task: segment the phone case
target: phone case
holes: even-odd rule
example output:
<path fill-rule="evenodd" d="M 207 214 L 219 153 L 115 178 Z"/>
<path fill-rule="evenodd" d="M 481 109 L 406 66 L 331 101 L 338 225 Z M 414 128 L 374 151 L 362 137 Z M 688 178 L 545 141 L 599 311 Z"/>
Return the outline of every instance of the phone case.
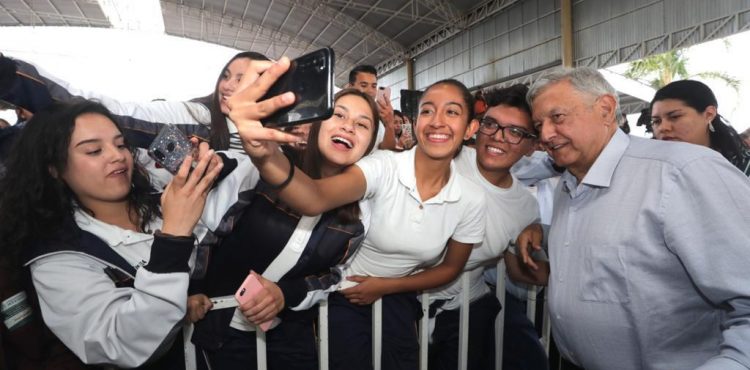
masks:
<path fill-rule="evenodd" d="M 376 100 L 376 101 L 380 101 L 384 103 L 390 100 L 390 88 L 388 87 L 379 87 L 377 91 Z"/>
<path fill-rule="evenodd" d="M 246 278 L 235 294 L 235 298 L 241 305 L 256 295 L 263 289 L 262 285 L 258 279 L 251 272 Z M 258 325 L 259 328 L 265 332 L 269 329 L 273 322 L 273 320 L 270 320 Z"/>
<path fill-rule="evenodd" d="M 323 48 L 292 60 L 288 71 L 283 75 L 270 87 L 268 91 L 259 101 L 268 99 L 286 92 L 293 92 L 295 96 L 295 104 L 278 110 L 271 115 L 261 120 L 263 126 L 278 127 L 283 127 L 329 119 L 333 112 L 333 88 L 334 54 L 331 48 Z"/>
<path fill-rule="evenodd" d="M 408 132 L 409 136 L 413 137 L 412 127 L 411 124 L 407 123 L 404 123 L 401 125 L 402 133 Z"/>
<path fill-rule="evenodd" d="M 148 153 L 155 161 L 172 174 L 176 174 L 185 157 L 191 154 L 193 149 L 190 142 L 183 132 L 172 125 L 165 125 L 161 130 L 148 148 Z"/>

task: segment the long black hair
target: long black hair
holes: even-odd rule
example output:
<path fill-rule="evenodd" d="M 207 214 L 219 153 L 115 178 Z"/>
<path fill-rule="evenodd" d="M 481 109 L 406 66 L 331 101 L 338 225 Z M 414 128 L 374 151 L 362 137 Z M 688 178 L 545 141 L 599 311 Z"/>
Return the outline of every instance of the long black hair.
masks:
<path fill-rule="evenodd" d="M 21 267 L 20 253 L 30 242 L 42 238 L 53 238 L 73 215 L 76 196 L 64 182 L 51 173 L 62 174 L 68 165 L 68 152 L 77 117 L 86 114 L 99 114 L 109 119 L 122 132 L 109 111 L 101 104 L 89 101 L 78 101 L 73 103 L 55 103 L 34 115 L 26 124 L 5 163 L 7 171 L 0 181 L 0 262 L 16 274 Z M 160 216 L 158 197 L 153 196 L 148 176 L 142 168 L 134 164 L 131 190 L 128 196 L 129 209 L 134 211 L 138 218 L 137 222 L 143 230 L 156 217 Z"/>
<path fill-rule="evenodd" d="M 668 99 L 676 99 L 700 113 L 704 112 L 709 105 L 718 108 L 718 102 L 712 90 L 706 84 L 693 80 L 678 80 L 670 83 L 659 89 L 652 100 L 650 106 L 652 109 L 655 102 Z M 736 165 L 735 161 L 739 158 L 747 155 L 748 148 L 746 147 L 736 130 L 724 122 L 723 117 L 717 113 L 711 123 L 713 130 L 709 130 L 710 147 L 720 153 L 731 162 Z"/>
<path fill-rule="evenodd" d="M 210 137 L 209 141 L 210 147 L 216 150 L 225 150 L 229 149 L 229 131 L 227 125 L 227 116 L 221 110 L 220 100 L 221 96 L 218 90 L 220 84 L 228 70 L 229 65 L 235 60 L 243 58 L 252 60 L 267 61 L 271 59 L 260 53 L 249 51 L 245 51 L 235 55 L 226 63 L 216 81 L 213 93 L 204 97 L 193 99 L 192 101 L 201 103 L 207 106 L 209 110 L 211 119 L 210 126 Z"/>
<path fill-rule="evenodd" d="M 323 158 L 321 151 L 320 153 L 318 138 L 322 121 L 312 123 L 308 137 L 308 143 L 302 155 L 302 162 L 299 167 L 309 176 L 314 179 L 320 179 L 322 176 L 321 172 L 322 168 Z M 374 147 L 377 137 L 379 122 L 379 113 L 376 105 L 372 97 L 360 91 L 353 88 L 348 88 L 340 91 L 334 96 L 334 102 L 342 97 L 350 95 L 358 96 L 367 102 L 372 114 L 373 122 L 372 136 L 366 151 L 365 155 L 369 154 Z M 358 202 L 353 202 L 336 209 L 338 221 L 344 223 L 352 222 L 358 219 L 360 212 Z"/>

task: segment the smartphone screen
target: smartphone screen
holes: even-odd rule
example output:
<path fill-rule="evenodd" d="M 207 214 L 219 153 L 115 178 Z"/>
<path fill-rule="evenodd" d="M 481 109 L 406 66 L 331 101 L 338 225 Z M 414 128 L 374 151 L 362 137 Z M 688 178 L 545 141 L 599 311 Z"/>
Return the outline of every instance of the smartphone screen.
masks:
<path fill-rule="evenodd" d="M 333 50 L 329 48 L 324 48 L 300 57 L 292 61 L 289 70 L 274 83 L 265 95 L 259 100 L 264 100 L 289 91 L 295 93 L 295 103 L 291 106 L 276 111 L 273 115 L 261 120 L 264 126 L 277 127 L 291 126 L 303 123 L 324 120 L 330 117 L 333 112 L 333 80 L 334 58 Z"/>

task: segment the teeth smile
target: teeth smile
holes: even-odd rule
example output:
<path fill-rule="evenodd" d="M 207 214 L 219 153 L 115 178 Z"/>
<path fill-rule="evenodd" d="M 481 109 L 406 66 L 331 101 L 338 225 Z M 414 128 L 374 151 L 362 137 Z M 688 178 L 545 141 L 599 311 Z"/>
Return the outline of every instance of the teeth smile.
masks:
<path fill-rule="evenodd" d="M 351 149 L 353 146 L 353 144 L 348 140 L 344 138 L 338 136 L 334 136 L 331 140 L 337 143 L 344 144 L 347 148 Z"/>
<path fill-rule="evenodd" d="M 445 140 L 449 139 L 449 135 L 445 134 L 432 134 L 428 135 L 429 138 L 437 140 Z"/>
<path fill-rule="evenodd" d="M 504 154 L 505 152 L 501 149 L 494 147 L 488 146 L 486 150 L 492 153 L 500 154 Z"/>

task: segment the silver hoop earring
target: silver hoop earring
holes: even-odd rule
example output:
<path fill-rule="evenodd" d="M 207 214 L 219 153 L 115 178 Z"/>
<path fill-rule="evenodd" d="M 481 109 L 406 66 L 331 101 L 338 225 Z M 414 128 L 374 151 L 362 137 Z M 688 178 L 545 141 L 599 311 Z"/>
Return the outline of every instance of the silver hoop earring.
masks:
<path fill-rule="evenodd" d="M 709 122 L 708 127 L 709 131 L 711 132 L 715 132 L 715 129 L 711 122 Z"/>

